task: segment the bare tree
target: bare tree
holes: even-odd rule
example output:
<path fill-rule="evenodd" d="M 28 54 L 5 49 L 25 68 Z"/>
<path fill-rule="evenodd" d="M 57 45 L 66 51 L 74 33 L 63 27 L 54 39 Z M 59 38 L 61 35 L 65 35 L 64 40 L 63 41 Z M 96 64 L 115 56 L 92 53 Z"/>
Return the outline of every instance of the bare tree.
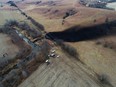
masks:
<path fill-rule="evenodd" d="M 48 55 L 51 47 L 50 46 L 48 42 L 47 41 L 43 41 L 41 48 L 41 51 L 44 56 L 45 59 L 48 59 Z"/>
<path fill-rule="evenodd" d="M 56 40 L 56 43 L 60 46 L 61 46 L 62 49 L 71 56 L 75 57 L 75 58 L 79 59 L 79 54 L 78 54 L 76 49 L 73 47 L 67 44 L 66 44 L 61 40 Z"/>

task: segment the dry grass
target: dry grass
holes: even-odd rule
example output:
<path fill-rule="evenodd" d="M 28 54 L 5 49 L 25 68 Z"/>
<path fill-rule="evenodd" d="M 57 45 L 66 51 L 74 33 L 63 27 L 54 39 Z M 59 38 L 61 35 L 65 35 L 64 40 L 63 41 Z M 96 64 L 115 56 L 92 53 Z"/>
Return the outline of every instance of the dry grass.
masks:
<path fill-rule="evenodd" d="M 116 12 L 112 11 L 99 9 L 93 8 L 89 8 L 81 6 L 78 4 L 75 5 L 78 10 L 77 14 L 66 19 L 64 25 L 62 25 L 62 18 L 65 14 L 66 9 L 72 8 L 74 5 L 69 4 L 71 5 L 62 6 L 58 7 L 59 6 L 54 6 L 52 10 L 52 11 L 48 12 L 49 13 L 44 13 L 44 11 L 48 10 L 51 7 L 44 6 L 46 7 L 39 7 L 34 9 L 34 8 L 30 10 L 27 10 L 28 15 L 29 15 L 35 19 L 37 21 L 45 26 L 45 30 L 48 32 L 61 31 L 65 30 L 70 27 L 73 26 L 78 25 L 82 27 L 95 25 L 104 23 L 107 17 L 108 17 L 110 21 L 115 20 L 116 20 Z M 114 61 L 116 56 L 115 52 L 110 49 L 104 48 L 101 46 L 96 46 L 94 41 L 81 41 L 83 42 L 68 43 L 73 46 L 77 49 L 80 55 L 80 59 L 85 63 L 92 69 L 96 72 L 98 73 L 102 73 L 106 74 L 110 77 L 112 81 L 110 82 L 114 85 L 116 85 L 115 83 L 116 81 L 115 76 L 116 78 L 115 71 L 115 66 L 114 66 L 116 62 Z M 51 12 L 56 9 L 60 9 L 61 11 L 61 13 L 58 13 L 58 15 L 55 15 Z M 39 10 L 43 8 L 43 13 Z M 114 40 L 116 39 L 111 38 Z M 63 9 L 64 12 L 62 12 Z M 96 20 L 96 22 L 93 21 Z M 27 6 L 28 8 L 28 5 Z"/>
<path fill-rule="evenodd" d="M 1 50 L 0 51 L 0 61 L 4 60 L 5 59 L 11 59 L 15 58 L 16 55 L 19 51 L 18 45 L 17 47 L 16 45 L 12 43 L 11 38 L 5 34 L 0 34 L 0 39 L 1 37 L 0 42 L 0 46 Z M 3 57 L 3 53 L 4 55 L 5 53 L 9 54 L 5 57 Z M 13 49 L 15 50 L 12 50 Z"/>
<path fill-rule="evenodd" d="M 6 21 L 7 20 L 16 20 L 21 21 L 27 19 L 21 15 L 20 14 L 18 11 L 6 10 L 0 10 L 0 25 L 3 25 Z"/>
<path fill-rule="evenodd" d="M 77 8 L 78 12 L 77 14 L 66 19 L 64 25 L 62 25 L 62 18 L 65 14 L 66 9 L 72 8 L 74 5 L 70 4 L 70 5 L 56 7 L 54 6 L 52 10 L 60 9 L 61 11 L 62 12 L 57 14 L 59 15 L 54 15 L 52 12 L 52 11 L 45 14 L 44 12 L 47 8 L 47 10 L 51 7 L 46 6 L 40 7 L 39 6 L 35 8 L 35 6 L 30 4 L 31 5 L 25 4 L 27 5 L 23 4 L 19 6 L 30 16 L 40 23 L 44 25 L 45 29 L 47 32 L 60 31 L 65 30 L 70 27 L 73 26 L 78 25 L 83 27 L 86 26 L 90 26 L 98 24 L 100 24 L 104 23 L 106 18 L 108 17 L 111 20 L 109 21 L 116 20 L 116 12 L 113 11 L 103 10 L 92 8 L 86 8 L 78 4 L 79 7 L 74 7 Z M 116 74 L 115 76 L 116 66 L 115 67 L 116 62 L 113 60 L 115 60 L 116 54 L 112 49 L 108 49 L 101 46 L 95 44 L 95 41 L 81 41 L 83 42 L 68 43 L 77 49 L 80 56 L 80 60 L 82 61 L 89 67 L 94 71 L 97 73 L 102 73 L 106 74 L 110 77 L 112 85 L 116 85 Z M 10 15 L 9 13 L 6 15 L 7 12 L 5 10 L 5 13 L 3 12 L 5 15 L 4 17 L 2 14 L 2 20 L 8 19 L 8 14 Z M 111 38 L 113 42 L 116 39 L 112 37 Z M 41 10 L 40 9 L 44 10 L 43 13 L 39 11 Z M 37 81 L 38 81 L 38 78 L 33 78 Z M 20 19 L 20 15 L 15 18 L 19 17 Z M 96 19 L 96 22 L 93 21 Z M 69 64 L 71 63 L 68 60 Z M 12 18 L 14 17 L 9 16 Z M 72 4 L 71 0 L 70 1 Z M 43 69 L 42 67 L 41 70 Z M 49 68 L 48 71 L 49 73 Z M 44 65 L 43 67 L 45 67 Z M 40 72 L 39 70 L 38 72 Z M 37 72 L 36 73 L 37 75 Z"/>

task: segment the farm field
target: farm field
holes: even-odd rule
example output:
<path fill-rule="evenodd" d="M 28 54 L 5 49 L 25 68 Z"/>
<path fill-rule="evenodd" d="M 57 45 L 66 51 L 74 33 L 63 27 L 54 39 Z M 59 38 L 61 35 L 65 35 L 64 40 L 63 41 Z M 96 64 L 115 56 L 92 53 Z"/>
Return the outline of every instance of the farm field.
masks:
<path fill-rule="evenodd" d="M 16 30 L 19 30 L 19 33 L 26 37 L 29 41 L 23 43 L 23 47 L 30 45 L 31 47 L 31 53 L 26 57 L 24 59 L 28 57 L 29 55 L 34 57 L 30 58 L 37 61 L 27 63 L 27 70 L 30 73 L 28 78 L 23 78 L 19 85 L 15 86 L 16 87 L 72 87 L 115 87 L 116 85 L 116 77 L 115 73 L 116 69 L 115 61 L 116 57 L 116 40 L 115 42 L 116 36 L 116 11 L 112 10 L 103 9 L 87 7 L 79 3 L 79 0 L 61 0 L 63 1 L 57 0 L 44 0 L 39 2 L 38 0 L 33 1 L 31 0 L 25 0 L 23 1 L 17 2 L 16 4 L 20 10 L 17 9 L 17 7 L 12 7 L 7 5 L 2 8 L 0 8 L 0 24 L 1 26 L 7 22 L 7 20 L 16 20 L 19 22 L 19 26 L 22 23 L 27 23 L 28 25 L 27 27 L 23 29 L 24 25 L 23 26 L 21 30 L 20 31 L 20 27 L 15 26 Z M 5 35 L 0 33 L 0 37 L 3 39 L 0 39 L 0 48 L 5 49 L 5 52 L 7 52 L 10 58 L 14 58 L 19 50 L 19 46 L 18 48 L 17 44 L 11 44 L 9 47 L 10 39 L 7 35 Z M 53 58 L 53 56 L 47 59 L 47 62 L 49 59 L 50 63 L 48 66 L 47 64 L 43 58 L 42 57 L 42 62 L 38 62 L 37 59 L 41 59 L 40 57 L 42 56 L 41 51 L 44 53 L 45 50 L 39 50 L 45 45 L 41 45 L 45 42 L 44 41 L 49 43 L 50 47 L 55 50 L 55 55 L 58 55 L 58 57 Z M 57 40 L 61 40 L 67 46 L 72 46 L 69 48 L 75 49 L 78 54 L 78 59 L 74 58 L 73 55 L 68 54 L 62 49 L 60 49 L 64 47 L 58 45 Z M 36 34 L 40 34 L 37 32 L 41 32 L 42 36 L 34 38 L 30 35 Z M 2 49 L 0 53 L 2 57 L 4 52 Z M 15 49 L 12 51 L 6 49 L 12 49 L 10 48 Z M 34 51 L 37 56 L 34 56 Z M 42 28 L 45 30 L 40 30 L 40 28 Z M 37 25 L 37 24 L 38 23 L 39 25 L 39 29 Z M 31 71 L 32 69 L 33 73 Z M 51 55 L 53 54 L 48 54 Z"/>
<path fill-rule="evenodd" d="M 47 9 L 51 8 L 49 6 L 43 7 L 41 6 L 37 8 L 29 10 L 26 11 L 28 15 L 32 16 L 33 18 L 39 22 L 40 22 L 44 25 L 47 32 L 59 32 L 67 29 L 71 27 L 76 25 L 76 26 L 80 25 L 78 26 L 84 27 L 98 25 L 104 23 L 107 17 L 108 17 L 110 21 L 112 21 L 116 19 L 116 12 L 112 11 L 99 9 L 93 8 L 86 8 L 77 4 L 76 10 L 79 12 L 73 16 L 70 17 L 66 19 L 66 21 L 63 26 L 62 23 L 62 19 L 63 15 L 65 15 L 66 10 L 70 8 L 73 8 L 73 6 L 61 6 L 63 7 L 58 6 L 54 6 L 54 8 L 49 12 L 47 12 Z M 96 45 L 96 43 L 97 39 L 95 40 L 90 41 L 72 42 L 66 42 L 69 44 L 75 47 L 78 51 L 80 55 L 80 59 L 92 69 L 96 72 L 100 74 L 104 74 L 109 76 L 111 80 L 111 83 L 115 85 L 116 83 L 115 84 L 116 79 L 114 78 L 115 76 L 115 70 L 114 70 L 116 66 L 114 66 L 115 64 L 115 51 L 111 49 L 105 48 L 104 47 L 100 45 Z M 104 41 L 102 42 L 107 41 L 112 42 L 112 40 L 115 44 L 115 41 L 116 37 L 114 36 L 110 36 L 112 37 L 101 38 L 100 40 Z M 61 10 L 57 13 L 56 13 L 57 15 L 53 14 L 54 10 L 58 10 L 59 9 Z M 95 23 L 93 22 L 96 18 L 96 22 Z M 63 10 L 64 12 L 61 11 Z M 34 14 L 31 13 L 33 12 Z M 73 38 L 75 38 L 74 36 Z M 42 9 L 44 10 L 41 10 Z M 109 40 L 110 38 L 110 41 Z"/>

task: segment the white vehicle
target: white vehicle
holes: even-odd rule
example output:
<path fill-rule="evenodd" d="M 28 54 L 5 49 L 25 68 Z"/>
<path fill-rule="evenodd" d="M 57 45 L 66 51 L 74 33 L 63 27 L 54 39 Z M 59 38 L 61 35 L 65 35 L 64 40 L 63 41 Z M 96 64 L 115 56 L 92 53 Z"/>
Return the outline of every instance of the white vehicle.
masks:
<path fill-rule="evenodd" d="M 51 50 L 52 53 L 55 53 L 55 50 Z"/>
<path fill-rule="evenodd" d="M 61 56 L 59 55 L 55 56 L 58 58 Z"/>

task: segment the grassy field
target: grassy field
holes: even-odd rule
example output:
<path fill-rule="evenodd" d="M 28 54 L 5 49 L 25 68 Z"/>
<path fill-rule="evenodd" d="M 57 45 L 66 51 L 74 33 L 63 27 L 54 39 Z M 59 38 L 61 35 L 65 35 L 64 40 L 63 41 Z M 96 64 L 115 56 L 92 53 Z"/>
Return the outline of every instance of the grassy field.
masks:
<path fill-rule="evenodd" d="M 9 37 L 5 34 L 0 34 L 0 39 L 1 37 L 0 42 L 0 49 L 1 47 L 0 54 L 0 62 L 1 62 L 5 59 L 14 59 L 16 55 L 19 51 L 18 45 L 17 47 L 16 45 L 12 43 L 11 38 Z M 5 54 L 7 53 L 7 54 L 4 58 L 3 55 Z M 15 50 L 12 50 L 13 49 Z"/>
<path fill-rule="evenodd" d="M 12 20 L 23 21 L 27 19 L 19 13 L 19 11 L 11 9 L 13 8 L 6 10 L 5 8 L 1 8 L 3 9 L 0 9 L 0 25 L 4 25 L 2 24 L 6 23 L 7 20 Z"/>
<path fill-rule="evenodd" d="M 0 33 L 0 39 L 1 37 L 0 42 L 0 49 L 1 47 L 0 53 L 0 57 L 1 57 L 0 61 L 3 62 L 1 61 L 5 59 L 3 59 L 3 54 L 7 53 L 8 54 L 6 58 L 11 59 L 15 58 L 16 54 L 20 51 L 19 50 L 18 46 L 14 45 L 11 40 L 12 40 L 8 35 Z M 14 19 L 19 20 L 21 19 L 19 18 L 24 18 L 16 11 L 9 10 L 5 10 L 1 8 L 0 9 L 0 27 L 4 25 L 5 24 L 7 20 L 16 20 Z M 12 50 L 13 49 L 15 50 Z"/>
<path fill-rule="evenodd" d="M 26 80 L 18 87 L 33 87 L 33 86 L 37 87 L 41 85 L 41 87 L 47 87 L 52 85 L 54 87 L 67 87 L 67 86 L 71 87 L 75 87 L 78 85 L 81 87 L 91 87 L 89 86 L 96 87 L 102 87 L 103 84 L 99 83 L 98 79 L 96 82 L 96 73 L 99 75 L 107 75 L 108 77 L 109 82 L 115 87 L 116 83 L 116 77 L 115 73 L 116 69 L 115 63 L 116 51 L 112 49 L 104 47 L 103 44 L 97 45 L 96 42 L 101 39 L 102 43 L 108 42 L 112 42 L 116 44 L 115 40 L 116 36 L 107 36 L 109 37 L 104 37 L 92 40 L 84 41 L 67 42 L 65 43 L 69 44 L 75 48 L 76 48 L 80 56 L 80 60 L 85 63 L 85 66 L 80 63 L 81 62 L 76 61 L 62 52 L 61 50 L 57 50 L 58 54 L 60 54 L 61 57 L 58 59 L 54 59 L 50 60 L 52 61 L 50 66 L 45 66 L 47 65 L 43 64 Z M 18 4 L 18 5 L 25 13 L 33 18 L 45 27 L 45 31 L 50 32 L 57 32 L 69 29 L 70 27 L 75 26 L 85 27 L 99 25 L 99 24 L 103 24 L 106 20 L 107 17 L 110 21 L 116 20 L 116 12 L 107 10 L 92 8 L 85 7 L 80 5 L 81 4 L 74 2 L 77 0 L 72 1 L 62 0 L 63 5 L 61 6 L 48 6 L 50 5 L 41 6 L 33 4 L 34 3 L 27 3 L 28 1 L 26 0 L 26 4 L 24 3 Z M 0 10 L 0 24 L 2 25 L 6 20 L 11 19 L 15 19 L 19 21 L 22 21 L 27 19 L 18 12 L 19 11 L 13 10 L 15 11 L 9 10 Z M 75 8 L 77 12 L 75 15 L 70 16 L 65 19 L 65 22 L 63 26 L 62 24 L 63 16 L 66 14 L 67 10 L 71 9 Z M 58 11 L 59 12 L 55 13 L 54 13 L 57 9 Z M 85 70 L 83 72 L 82 68 L 83 69 Z M 61 82 L 64 81 L 64 84 Z M 31 0 L 29 0 L 29 2 L 31 2 Z M 71 37 L 74 38 L 76 37 Z"/>
<path fill-rule="evenodd" d="M 34 9 L 28 10 L 25 12 L 32 17 L 37 21 L 44 25 L 46 31 L 49 32 L 56 32 L 65 30 L 73 26 L 79 26 L 83 27 L 92 26 L 104 23 L 107 17 L 110 21 L 115 20 L 116 20 L 116 12 L 107 10 L 92 8 L 84 7 L 79 5 L 78 4 L 76 8 L 78 12 L 74 15 L 67 18 L 66 19 L 64 25 L 62 25 L 62 19 L 65 14 L 65 13 L 67 10 L 68 9 L 74 7 L 74 5 L 68 6 L 68 5 L 66 6 L 60 6 L 62 7 L 55 6 L 51 7 L 47 6 L 45 7 L 37 6 L 39 7 Z M 95 40 L 88 41 L 74 42 L 69 42 L 67 43 L 75 47 L 77 50 L 79 52 L 81 61 L 82 61 L 89 67 L 94 71 L 99 74 L 101 75 L 104 74 L 109 76 L 111 82 L 115 87 L 116 83 L 115 74 L 116 68 L 115 64 L 116 62 L 114 61 L 116 56 L 115 51 L 111 49 L 107 48 L 104 48 L 104 47 L 100 45 L 96 45 L 96 43 L 97 39 Z M 112 39 L 110 40 L 113 41 L 116 39 L 116 37 L 114 36 L 110 37 L 106 37 L 105 41 L 108 41 L 108 39 Z M 59 10 L 60 8 L 60 10 L 57 14 L 59 15 L 56 15 L 52 12 L 55 10 Z M 47 13 L 45 9 L 49 9 L 50 7 L 51 11 Z M 103 41 L 104 41 L 104 38 L 100 39 Z M 39 9 L 43 9 L 42 11 Z M 93 21 L 96 20 L 96 22 Z M 63 9 L 63 13 L 62 11 Z M 27 6 L 28 8 L 28 5 Z"/>

